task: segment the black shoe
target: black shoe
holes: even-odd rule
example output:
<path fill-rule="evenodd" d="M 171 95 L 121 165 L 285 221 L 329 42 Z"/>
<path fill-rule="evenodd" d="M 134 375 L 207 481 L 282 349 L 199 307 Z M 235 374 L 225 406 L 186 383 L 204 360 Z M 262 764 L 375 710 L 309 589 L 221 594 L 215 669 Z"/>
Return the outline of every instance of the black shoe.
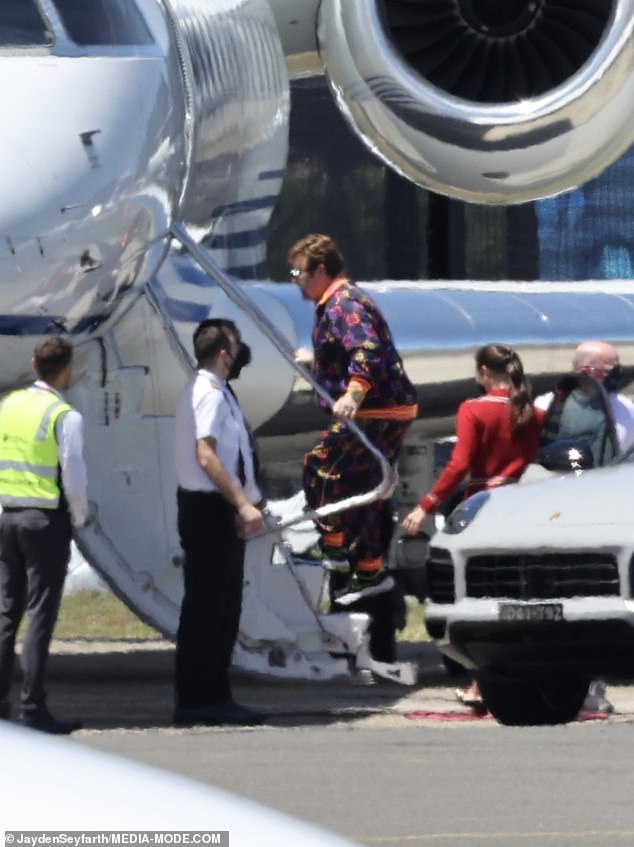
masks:
<path fill-rule="evenodd" d="M 237 719 L 238 717 L 240 723 L 244 723 L 244 725 L 262 725 L 266 720 L 266 715 L 255 711 L 238 703 L 232 701 L 230 705 L 231 712 Z"/>
<path fill-rule="evenodd" d="M 32 729 L 54 735 L 67 735 L 84 727 L 80 720 L 61 720 L 54 718 L 48 710 L 40 710 L 32 712 L 23 712 L 20 716 L 20 720 L 23 725 Z"/>
<path fill-rule="evenodd" d="M 296 563 L 303 564 L 318 565 L 328 570 L 346 573 L 350 572 L 350 564 L 345 550 L 338 548 L 332 548 L 318 541 L 301 552 L 293 553 L 293 557 Z"/>
<path fill-rule="evenodd" d="M 173 723 L 178 726 L 205 725 L 238 725 L 253 726 L 262 724 L 266 719 L 264 715 L 253 711 L 232 701 L 226 703 L 205 707 L 188 708 L 184 707 L 177 707 L 174 713 Z"/>
<path fill-rule="evenodd" d="M 381 568 L 379 571 L 367 573 L 363 572 L 355 572 L 352 576 L 348 585 L 343 591 L 335 593 L 334 603 L 345 606 L 350 605 L 364 598 L 388 592 L 394 587 L 395 583 L 394 579 L 385 568 Z"/>
<path fill-rule="evenodd" d="M 0 720 L 10 720 L 11 716 L 11 706 L 9 702 L 0 702 Z"/>

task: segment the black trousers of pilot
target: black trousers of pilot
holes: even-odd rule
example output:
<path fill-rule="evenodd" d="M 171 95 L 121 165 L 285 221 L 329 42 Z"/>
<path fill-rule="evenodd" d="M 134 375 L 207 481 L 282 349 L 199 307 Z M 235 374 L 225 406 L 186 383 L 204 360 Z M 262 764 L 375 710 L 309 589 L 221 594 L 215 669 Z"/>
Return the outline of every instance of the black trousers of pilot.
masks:
<path fill-rule="evenodd" d="M 69 514 L 61 510 L 5 508 L 0 516 L 0 705 L 7 704 L 15 658 L 15 643 L 17 630 L 26 610 L 29 621 L 22 648 L 21 659 L 23 678 L 21 697 L 22 712 L 33 714 L 46 706 L 45 678 L 50 642 L 56 621 L 69 560 L 72 532 Z"/>
<path fill-rule="evenodd" d="M 182 708 L 198 708 L 217 705 L 231 698 L 229 674 L 233 649 L 238 635 L 243 585 L 244 541 L 237 536 L 234 508 L 218 493 L 194 492 L 179 489 L 177 495 L 179 536 L 184 553 L 184 592 L 176 643 L 176 706 Z"/>

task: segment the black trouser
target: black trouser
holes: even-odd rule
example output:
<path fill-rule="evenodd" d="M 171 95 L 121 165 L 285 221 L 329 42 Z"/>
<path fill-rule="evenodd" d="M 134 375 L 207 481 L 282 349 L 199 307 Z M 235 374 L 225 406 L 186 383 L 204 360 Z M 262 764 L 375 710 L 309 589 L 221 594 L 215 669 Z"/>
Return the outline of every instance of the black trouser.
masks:
<path fill-rule="evenodd" d="M 352 604 L 346 608 L 353 612 L 367 613 L 370 617 L 370 622 L 368 627 L 369 641 L 369 650 L 373 659 L 387 663 L 394 663 L 397 659 L 396 630 L 404 629 L 405 623 L 406 608 L 403 594 L 399 586 L 395 585 L 391 590 L 377 595 L 364 598 Z M 349 574 L 333 571 L 329 575 L 329 589 L 332 611 L 337 611 L 342 607 L 337 607 L 334 603 L 335 594 L 349 585 Z"/>
<path fill-rule="evenodd" d="M 45 706 L 46 698 L 44 684 L 50 641 L 56 621 L 69 559 L 72 533 L 68 512 L 42 509 L 5 509 L 0 516 L 0 704 L 8 699 L 15 654 L 14 650 L 17 630 L 26 609 L 29 622 L 21 654 L 23 677 L 21 699 L 23 711 L 33 712 Z"/>
<path fill-rule="evenodd" d="M 218 493 L 192 492 L 179 489 L 177 494 L 179 535 L 184 554 L 184 592 L 176 643 L 176 706 L 184 708 L 196 708 L 220 704 L 231 697 L 229 671 L 233 649 L 237 638 L 241 607 L 243 578 L 244 541 L 237 536 L 234 508 Z"/>

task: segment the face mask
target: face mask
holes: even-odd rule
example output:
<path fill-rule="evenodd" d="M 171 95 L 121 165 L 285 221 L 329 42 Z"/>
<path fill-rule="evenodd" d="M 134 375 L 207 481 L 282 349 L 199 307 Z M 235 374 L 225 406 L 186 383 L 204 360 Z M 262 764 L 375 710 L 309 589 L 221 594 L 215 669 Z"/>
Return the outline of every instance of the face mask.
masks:
<path fill-rule="evenodd" d="M 227 378 L 229 380 L 237 379 L 240 375 L 242 368 L 251 363 L 251 348 L 246 344 L 240 341 L 240 346 L 232 363 Z"/>
<path fill-rule="evenodd" d="M 621 365 L 616 365 L 608 374 L 604 380 L 603 385 L 607 393 L 618 393 L 621 384 L 622 374 L 622 369 Z"/>

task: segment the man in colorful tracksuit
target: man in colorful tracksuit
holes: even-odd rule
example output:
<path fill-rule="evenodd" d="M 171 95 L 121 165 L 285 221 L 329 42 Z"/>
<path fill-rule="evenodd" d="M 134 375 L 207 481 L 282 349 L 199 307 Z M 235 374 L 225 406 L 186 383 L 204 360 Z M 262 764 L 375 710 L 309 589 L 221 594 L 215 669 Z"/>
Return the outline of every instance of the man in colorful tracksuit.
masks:
<path fill-rule="evenodd" d="M 20 718 L 25 725 L 51 734 L 68 734 L 81 726 L 80 722 L 55 719 L 48 710 L 44 682 L 49 646 L 56 621 L 70 553 L 72 530 L 81 526 L 86 520 L 86 471 L 83 458 L 83 417 L 67 403 L 61 394 L 71 385 L 72 347 L 65 339 L 55 336 L 44 340 L 35 347 L 33 365 L 38 379 L 29 388 L 12 392 L 0 400 L 0 502 L 3 510 L 0 516 L 0 719 L 10 717 L 9 693 L 14 662 L 16 633 L 25 610 L 29 619 L 21 654 L 23 675 Z"/>
<path fill-rule="evenodd" d="M 313 508 L 371 490 L 380 483 L 381 468 L 370 452 L 350 431 L 347 421 L 354 420 L 391 464 L 396 462 L 405 434 L 418 412 L 416 391 L 406 375 L 386 322 L 373 300 L 344 275 L 342 258 L 333 239 L 324 235 L 309 235 L 294 245 L 289 252 L 291 275 L 305 298 L 316 302 L 316 311 L 313 338 L 314 351 L 298 350 L 296 356 L 298 362 L 312 368 L 319 382 L 335 400 L 332 411 L 335 419 L 305 458 L 303 484 L 308 505 Z M 335 601 L 344 605 L 390 589 L 394 579 L 385 570 L 387 501 L 382 500 L 331 516 L 319 524 L 320 543 L 309 557 L 348 561 L 352 570 L 350 583 Z"/>

